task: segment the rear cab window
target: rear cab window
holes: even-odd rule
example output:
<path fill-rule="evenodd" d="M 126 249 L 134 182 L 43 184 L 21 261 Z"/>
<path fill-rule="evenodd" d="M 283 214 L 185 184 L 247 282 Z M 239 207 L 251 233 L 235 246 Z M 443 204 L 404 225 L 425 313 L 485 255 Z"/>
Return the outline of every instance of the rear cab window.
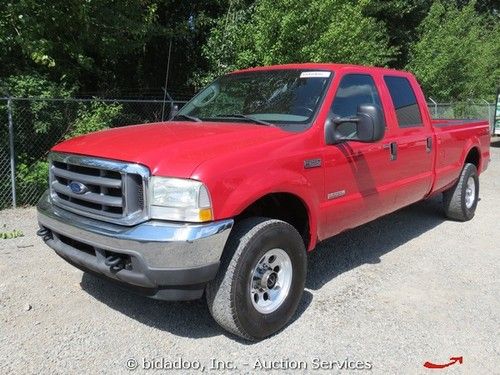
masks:
<path fill-rule="evenodd" d="M 396 114 L 399 128 L 419 127 L 423 126 L 422 116 L 420 110 L 415 93 L 409 81 L 406 77 L 394 76 L 384 76 L 385 83 L 389 91 Z"/>

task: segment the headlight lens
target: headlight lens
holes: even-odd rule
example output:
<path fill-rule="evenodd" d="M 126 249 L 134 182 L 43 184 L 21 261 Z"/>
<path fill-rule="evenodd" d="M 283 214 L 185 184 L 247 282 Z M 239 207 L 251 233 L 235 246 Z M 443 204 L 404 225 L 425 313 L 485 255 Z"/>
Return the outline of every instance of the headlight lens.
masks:
<path fill-rule="evenodd" d="M 207 189 L 204 184 L 198 181 L 194 180 L 174 178 L 152 177 L 150 188 L 151 189 L 150 212 L 152 218 L 168 220 L 181 221 L 198 222 L 211 221 L 213 217 L 210 197 Z"/>

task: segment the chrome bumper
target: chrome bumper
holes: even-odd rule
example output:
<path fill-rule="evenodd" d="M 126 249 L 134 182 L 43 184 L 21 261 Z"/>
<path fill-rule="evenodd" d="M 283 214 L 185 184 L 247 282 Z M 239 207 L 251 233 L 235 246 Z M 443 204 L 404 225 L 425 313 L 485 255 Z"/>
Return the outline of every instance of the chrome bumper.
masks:
<path fill-rule="evenodd" d="M 50 236 L 45 236 L 44 241 L 62 257 L 78 267 L 132 285 L 156 290 L 152 297 L 163 299 L 193 299 L 186 297 L 170 297 L 165 293 L 155 293 L 166 286 L 201 285 L 214 277 L 218 268 L 220 257 L 233 224 L 231 219 L 202 224 L 177 223 L 152 220 L 130 227 L 108 223 L 75 214 L 53 205 L 50 200 L 48 193 L 45 193 L 37 205 L 39 226 L 50 231 Z M 129 258 L 129 269 L 116 270 L 105 265 L 105 259 L 110 253 Z M 201 296 L 203 288 L 192 294 Z M 79 249 L 78 243 L 83 244 Z"/>

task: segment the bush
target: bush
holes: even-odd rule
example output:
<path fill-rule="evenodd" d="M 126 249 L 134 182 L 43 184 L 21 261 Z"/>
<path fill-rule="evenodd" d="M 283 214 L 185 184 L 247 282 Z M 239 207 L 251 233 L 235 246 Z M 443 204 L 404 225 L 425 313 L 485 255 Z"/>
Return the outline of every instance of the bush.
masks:
<path fill-rule="evenodd" d="M 48 184 L 48 162 L 45 160 L 38 160 L 31 164 L 28 164 L 22 161 L 17 164 L 16 169 L 16 177 L 18 197 L 18 204 L 21 205 L 35 203 L 37 200 L 47 188 Z"/>
<path fill-rule="evenodd" d="M 80 105 L 76 119 L 70 129 L 66 134 L 64 138 L 68 139 L 77 136 L 109 128 L 113 125 L 115 120 L 120 116 L 122 109 L 122 105 L 116 103 L 108 104 L 103 102 L 95 101 L 90 104 L 90 106 Z"/>
<path fill-rule="evenodd" d="M 16 174 L 17 200 L 19 205 L 35 204 L 39 197 L 48 186 L 48 168 L 47 155 L 48 151 L 57 141 L 99 130 L 106 129 L 113 126 L 120 115 L 123 107 L 115 103 L 110 104 L 97 101 L 83 104 L 75 102 L 23 101 L 14 101 L 14 109 L 16 136 L 16 151 L 17 155 Z M 2 191 L 10 191 L 10 172 L 5 169 L 5 175 L 2 175 Z M 1 208 L 10 206 L 10 197 L 4 197 L 5 201 L 0 203 Z"/>

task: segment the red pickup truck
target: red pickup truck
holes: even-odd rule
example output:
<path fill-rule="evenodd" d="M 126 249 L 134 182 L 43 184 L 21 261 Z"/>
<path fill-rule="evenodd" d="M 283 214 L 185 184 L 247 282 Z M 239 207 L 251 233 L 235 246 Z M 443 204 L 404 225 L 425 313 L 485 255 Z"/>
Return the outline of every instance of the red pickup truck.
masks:
<path fill-rule="evenodd" d="M 49 188 L 38 204 L 39 235 L 58 254 L 71 264 L 153 298 L 168 300 L 191 300 L 205 296 L 214 319 L 225 329 L 248 340 L 263 339 L 284 327 L 296 309 L 303 291 L 306 275 L 307 252 L 312 251 L 318 242 L 438 193 L 443 193 L 444 214 L 451 219 L 463 221 L 472 219 L 478 202 L 479 176 L 490 162 L 488 121 L 431 120 L 422 91 L 412 74 L 388 69 L 332 64 L 294 64 L 241 70 L 221 77 L 200 92 L 167 122 L 117 128 L 77 137 L 56 145 L 50 154 Z"/>

